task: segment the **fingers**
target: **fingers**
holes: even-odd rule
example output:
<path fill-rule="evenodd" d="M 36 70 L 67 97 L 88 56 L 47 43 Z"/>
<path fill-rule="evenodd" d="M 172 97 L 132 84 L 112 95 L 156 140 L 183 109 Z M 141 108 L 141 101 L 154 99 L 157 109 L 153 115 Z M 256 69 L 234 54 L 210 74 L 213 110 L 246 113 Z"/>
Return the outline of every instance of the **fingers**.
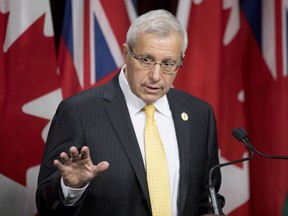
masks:
<path fill-rule="evenodd" d="M 60 153 L 60 160 L 57 160 L 57 159 L 53 161 L 54 166 L 60 171 L 63 172 L 65 167 L 65 165 L 69 165 L 73 162 L 80 160 L 80 155 L 77 148 L 73 146 L 69 149 L 69 156 L 68 154 L 64 152 Z"/>
<path fill-rule="evenodd" d="M 60 160 L 54 160 L 54 165 L 60 172 L 64 172 L 65 171 L 65 167 L 75 164 L 77 164 L 77 166 L 81 164 L 83 165 L 81 161 L 83 160 L 83 162 L 86 161 L 85 163 L 92 165 L 91 170 L 92 171 L 93 170 L 94 171 L 94 175 L 97 176 L 101 174 L 101 173 L 105 171 L 109 168 L 109 164 L 107 161 L 103 161 L 96 165 L 96 166 L 92 164 L 92 162 L 90 158 L 90 152 L 88 147 L 86 146 L 82 147 L 79 153 L 78 149 L 74 146 L 71 146 L 69 150 L 69 156 L 67 153 L 63 152 L 60 154 Z M 80 164 L 78 162 L 79 160 Z"/>
<path fill-rule="evenodd" d="M 72 146 L 69 150 L 70 152 L 70 156 L 72 161 L 76 161 L 80 159 L 79 154 L 79 153 L 78 149 L 74 146 Z"/>
<path fill-rule="evenodd" d="M 85 159 L 89 157 L 90 157 L 90 151 L 88 147 L 87 146 L 83 146 L 85 147 L 82 147 L 81 152 L 81 159 Z"/>
<path fill-rule="evenodd" d="M 75 147 L 73 145 L 70 149 L 70 155 L 72 159 L 72 161 L 74 161 L 82 159 L 86 159 L 90 157 L 90 152 L 88 147 L 86 146 L 84 146 L 80 149 L 82 150 L 77 151 L 79 150 Z"/>
<path fill-rule="evenodd" d="M 53 163 L 56 168 L 61 172 L 65 171 L 64 170 L 64 165 L 58 160 L 54 160 Z"/>
<path fill-rule="evenodd" d="M 64 170 L 64 164 L 68 164 L 66 163 L 70 162 L 70 159 L 68 155 L 64 152 L 63 151 L 60 155 L 60 160 L 57 160 L 57 159 L 53 161 L 54 166 L 61 172 L 65 171 Z"/>
<path fill-rule="evenodd" d="M 63 151 L 60 155 L 60 159 L 63 164 L 67 163 L 70 159 L 68 155 L 64 152 Z"/>

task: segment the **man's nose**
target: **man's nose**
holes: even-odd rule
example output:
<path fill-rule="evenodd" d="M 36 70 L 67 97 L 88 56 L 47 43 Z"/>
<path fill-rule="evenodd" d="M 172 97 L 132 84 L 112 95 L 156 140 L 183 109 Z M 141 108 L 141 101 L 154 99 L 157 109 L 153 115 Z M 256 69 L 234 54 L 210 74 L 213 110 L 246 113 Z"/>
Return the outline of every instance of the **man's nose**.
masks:
<path fill-rule="evenodd" d="M 161 67 L 161 63 L 155 63 L 154 67 L 151 69 L 150 76 L 152 80 L 156 82 L 160 80 L 161 78 L 161 72 L 162 74 Z"/>

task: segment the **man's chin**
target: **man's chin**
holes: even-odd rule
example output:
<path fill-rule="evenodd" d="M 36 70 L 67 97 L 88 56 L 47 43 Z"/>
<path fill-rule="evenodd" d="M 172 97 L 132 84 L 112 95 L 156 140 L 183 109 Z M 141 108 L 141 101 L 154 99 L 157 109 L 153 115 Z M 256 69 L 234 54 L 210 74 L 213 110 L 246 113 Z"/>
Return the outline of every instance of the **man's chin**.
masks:
<path fill-rule="evenodd" d="M 150 95 L 145 95 L 142 97 L 140 98 L 147 104 L 152 104 L 156 102 L 159 98 L 163 96 L 164 95 L 160 96 L 158 95 L 154 95 L 148 94 Z"/>

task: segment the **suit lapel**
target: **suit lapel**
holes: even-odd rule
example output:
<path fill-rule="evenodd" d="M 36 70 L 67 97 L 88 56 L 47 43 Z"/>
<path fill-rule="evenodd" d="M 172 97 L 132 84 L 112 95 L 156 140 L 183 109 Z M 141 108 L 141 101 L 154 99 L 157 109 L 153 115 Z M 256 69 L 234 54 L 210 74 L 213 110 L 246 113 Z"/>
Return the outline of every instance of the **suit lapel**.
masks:
<path fill-rule="evenodd" d="M 185 122 L 185 117 L 183 120 L 183 113 L 188 113 L 187 108 L 184 107 L 179 100 L 168 93 L 167 95 L 169 103 L 170 108 L 173 116 L 176 133 L 178 144 L 179 155 L 180 165 L 180 172 L 179 189 L 177 203 L 178 207 L 179 215 L 182 213 L 187 195 L 190 162 L 189 158 L 190 146 L 190 142 L 189 120 Z"/>
<path fill-rule="evenodd" d="M 148 205 L 151 210 L 148 188 L 146 177 L 146 172 L 143 161 L 139 146 L 130 117 L 124 96 L 119 86 L 118 81 L 118 75 L 108 85 L 107 91 L 105 91 L 104 95 L 104 99 L 110 101 L 105 108 L 108 116 L 121 143 L 133 168 L 142 189 Z"/>

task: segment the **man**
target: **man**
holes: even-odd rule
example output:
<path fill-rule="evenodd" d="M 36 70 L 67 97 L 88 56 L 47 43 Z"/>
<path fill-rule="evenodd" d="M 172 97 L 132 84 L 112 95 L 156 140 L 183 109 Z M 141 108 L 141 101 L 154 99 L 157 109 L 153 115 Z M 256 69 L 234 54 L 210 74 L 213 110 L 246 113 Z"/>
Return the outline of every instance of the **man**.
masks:
<path fill-rule="evenodd" d="M 208 184 L 208 174 L 211 167 L 218 163 L 216 127 L 213 111 L 209 104 L 181 91 L 171 88 L 179 68 L 182 64 L 187 44 L 187 34 L 185 30 L 170 12 L 163 10 L 156 10 L 145 14 L 136 19 L 128 30 L 126 42 L 123 46 L 123 56 L 125 64 L 119 74 L 106 84 L 99 87 L 82 92 L 61 102 L 53 119 L 49 133 L 38 180 L 37 199 L 37 206 L 40 215 L 104 215 L 143 216 L 154 215 L 191 216 L 212 213 L 213 209 L 209 201 Z M 149 161 L 148 141 L 151 137 L 146 134 L 146 117 L 144 108 L 151 107 L 157 107 L 154 116 L 160 136 L 162 147 L 165 151 L 163 159 L 153 162 Z M 161 178 L 161 184 L 150 179 L 150 170 L 151 162 L 154 167 L 162 166 L 156 175 L 166 170 L 166 178 Z M 217 169 L 213 176 L 213 181 L 217 192 L 220 186 L 220 173 Z M 154 182 L 160 194 L 161 199 L 157 199 L 153 187 Z M 219 202 L 223 207 L 224 199 L 218 194 Z M 162 206 L 157 206 L 162 200 L 166 200 Z M 163 196 L 164 190 L 169 192 Z"/>

